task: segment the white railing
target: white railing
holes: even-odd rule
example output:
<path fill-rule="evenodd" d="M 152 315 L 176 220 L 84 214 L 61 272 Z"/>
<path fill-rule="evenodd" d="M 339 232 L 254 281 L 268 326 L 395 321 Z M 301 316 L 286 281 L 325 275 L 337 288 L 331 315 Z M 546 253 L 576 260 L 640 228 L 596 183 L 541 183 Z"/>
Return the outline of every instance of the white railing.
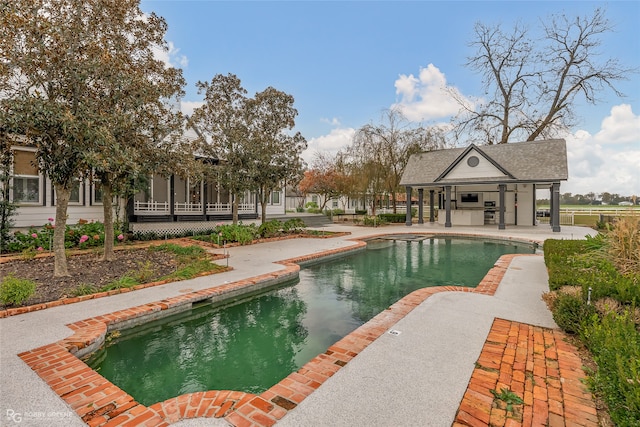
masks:
<path fill-rule="evenodd" d="M 192 214 L 202 213 L 202 203 L 180 202 L 174 202 L 174 213 L 178 214 L 181 213 L 194 213 Z"/>
<path fill-rule="evenodd" d="M 162 202 L 150 201 L 148 202 L 134 201 L 134 213 L 137 215 L 162 215 L 170 213 L 170 206 L 168 202 Z M 174 214 L 202 214 L 203 210 L 203 203 L 174 202 Z M 232 204 L 226 203 L 208 203 L 206 206 L 206 214 L 232 214 Z M 239 204 L 239 213 L 254 213 L 256 209 L 254 204 L 250 203 Z"/>
<path fill-rule="evenodd" d="M 232 204 L 228 203 L 207 203 L 207 214 L 232 214 Z M 239 204 L 238 209 L 239 213 L 255 213 L 255 205 L 248 203 L 243 204 Z"/>
<path fill-rule="evenodd" d="M 239 205 L 239 213 L 251 213 L 255 212 L 255 205 L 251 203 L 242 203 L 240 204 Z"/>
<path fill-rule="evenodd" d="M 207 215 L 208 214 L 231 213 L 231 204 L 225 203 L 208 203 L 206 207 L 207 211 Z"/>
<path fill-rule="evenodd" d="M 561 211 L 560 214 L 560 222 L 559 220 L 560 225 L 566 225 L 570 226 L 575 225 L 575 212 L 567 212 Z M 550 224 L 550 216 L 537 216 L 537 220 L 539 224 Z"/>
<path fill-rule="evenodd" d="M 594 216 L 601 215 L 620 216 L 631 215 L 640 213 L 640 209 L 632 207 L 621 207 L 619 208 L 588 208 L 583 209 L 561 208 L 560 211 L 562 213 L 573 213 L 571 214 Z"/>
<path fill-rule="evenodd" d="M 134 204 L 134 212 L 136 215 L 143 214 L 166 214 L 170 211 L 168 202 L 163 202 L 151 201 L 147 202 L 135 201 Z"/>

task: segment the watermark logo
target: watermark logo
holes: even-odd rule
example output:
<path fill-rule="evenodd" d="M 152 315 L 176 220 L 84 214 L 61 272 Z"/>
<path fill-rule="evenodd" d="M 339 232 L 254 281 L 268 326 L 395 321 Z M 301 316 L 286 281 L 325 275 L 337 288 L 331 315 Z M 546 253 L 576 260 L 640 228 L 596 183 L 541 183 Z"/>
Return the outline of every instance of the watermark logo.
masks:
<path fill-rule="evenodd" d="M 67 411 L 31 411 L 19 412 L 12 409 L 6 409 L 5 420 L 18 424 L 27 419 L 50 420 L 54 419 L 69 418 L 73 416 L 73 412 Z"/>
<path fill-rule="evenodd" d="M 6 416 L 7 420 L 12 421 L 15 423 L 20 423 L 22 420 L 22 414 L 11 409 L 7 409 L 6 412 Z"/>

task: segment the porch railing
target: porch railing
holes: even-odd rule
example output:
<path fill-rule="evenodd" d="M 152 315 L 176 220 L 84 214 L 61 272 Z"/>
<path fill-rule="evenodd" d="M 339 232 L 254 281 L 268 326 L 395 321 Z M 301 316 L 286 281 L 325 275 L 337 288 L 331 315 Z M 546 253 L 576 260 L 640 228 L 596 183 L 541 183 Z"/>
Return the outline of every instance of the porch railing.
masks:
<path fill-rule="evenodd" d="M 150 201 L 148 202 L 134 201 L 134 210 L 135 214 L 147 214 L 151 215 L 155 214 L 157 215 L 164 214 L 168 214 L 170 211 L 168 202 L 164 202 Z"/>
<path fill-rule="evenodd" d="M 165 215 L 170 213 L 170 206 L 169 202 L 147 201 L 149 202 L 134 201 L 134 213 L 137 215 Z M 203 210 L 203 203 L 178 202 L 174 202 L 174 214 L 202 214 Z M 208 203 L 206 206 L 206 214 L 232 214 L 232 204 L 228 203 Z M 255 213 L 255 205 L 248 203 L 239 204 L 239 213 Z"/>
<path fill-rule="evenodd" d="M 183 213 L 192 214 L 202 214 L 202 203 L 180 202 L 174 202 L 174 213 L 179 214 L 185 214 Z"/>
<path fill-rule="evenodd" d="M 232 205 L 229 203 L 207 203 L 207 214 L 230 214 Z M 256 211 L 256 207 L 251 203 L 240 203 L 238 206 L 238 213 L 252 213 Z"/>

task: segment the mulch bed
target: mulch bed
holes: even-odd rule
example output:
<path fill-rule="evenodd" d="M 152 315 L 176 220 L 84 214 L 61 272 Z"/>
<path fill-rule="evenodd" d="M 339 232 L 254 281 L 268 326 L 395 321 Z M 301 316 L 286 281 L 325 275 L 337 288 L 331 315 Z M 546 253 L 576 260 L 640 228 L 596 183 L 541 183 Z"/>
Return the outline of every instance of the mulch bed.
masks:
<path fill-rule="evenodd" d="M 151 273 L 147 281 L 152 282 L 175 271 L 177 266 L 174 254 L 162 251 L 152 251 L 145 249 L 118 250 L 114 252 L 114 260 L 110 262 L 102 261 L 102 255 L 98 253 L 88 253 L 70 256 L 67 260 L 70 277 L 53 278 L 54 264 L 54 257 L 50 256 L 27 259 L 13 259 L 0 263 L 0 279 L 9 274 L 13 274 L 17 277 L 31 280 L 36 283 L 36 293 L 20 306 L 25 306 L 52 301 L 71 296 L 74 289 L 82 285 L 90 285 L 98 289 L 118 279 L 127 274 L 131 275 L 138 271 L 144 269 Z M 0 308 L 7 308 L 0 303 Z"/>

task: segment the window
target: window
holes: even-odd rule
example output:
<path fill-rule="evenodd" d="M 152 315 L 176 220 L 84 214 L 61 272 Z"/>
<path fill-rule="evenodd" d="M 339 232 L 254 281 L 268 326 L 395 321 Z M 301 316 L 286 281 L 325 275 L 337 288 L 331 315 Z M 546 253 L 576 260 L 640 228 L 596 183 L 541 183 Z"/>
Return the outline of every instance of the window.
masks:
<path fill-rule="evenodd" d="M 13 201 L 17 203 L 41 203 L 41 181 L 36 161 L 35 151 L 18 150 L 14 150 L 13 187 Z"/>
<path fill-rule="evenodd" d="M 338 208 L 338 202 L 337 200 L 333 200 L 332 203 L 332 207 L 335 208 L 333 209 Z"/>
<path fill-rule="evenodd" d="M 94 180 L 93 187 L 93 202 L 97 204 L 98 204 L 102 203 L 103 199 L 103 194 L 102 187 L 100 182 L 95 182 Z"/>
<path fill-rule="evenodd" d="M 269 202 L 273 205 L 279 205 L 280 203 L 280 191 L 273 191 L 271 194 L 271 202 Z"/>
<path fill-rule="evenodd" d="M 71 187 L 70 194 L 69 203 L 74 204 L 80 204 L 81 202 L 81 183 L 79 179 L 74 177 L 73 182 Z"/>
<path fill-rule="evenodd" d="M 73 178 L 71 183 L 69 199 L 68 203 L 72 205 L 78 205 L 83 203 L 83 197 L 82 199 L 83 193 L 82 188 L 83 188 L 81 180 L 78 178 Z M 57 199 L 54 188 L 53 195 L 53 201 L 55 205 Z"/>

